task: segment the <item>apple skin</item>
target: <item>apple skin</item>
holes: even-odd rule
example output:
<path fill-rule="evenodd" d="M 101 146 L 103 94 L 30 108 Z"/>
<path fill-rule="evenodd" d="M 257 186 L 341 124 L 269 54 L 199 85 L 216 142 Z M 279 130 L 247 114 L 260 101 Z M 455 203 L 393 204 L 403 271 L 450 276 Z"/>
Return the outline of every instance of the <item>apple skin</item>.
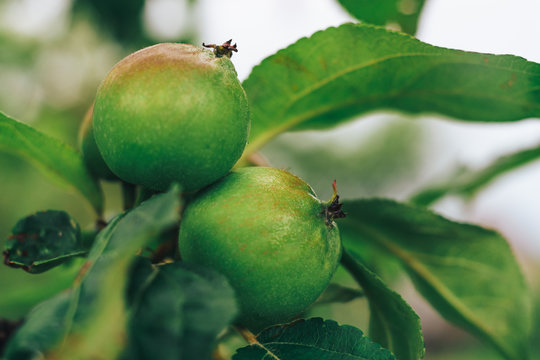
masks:
<path fill-rule="evenodd" d="M 241 155 L 246 144 L 249 130 L 249 111 L 246 95 L 238 79 L 233 65 L 228 57 L 217 57 L 209 50 L 186 44 L 164 43 L 145 48 L 128 56 L 115 65 L 99 87 L 95 101 L 93 121 L 95 140 L 103 158 L 113 173 L 126 182 L 141 185 L 153 190 L 165 190 L 174 182 L 179 182 L 185 192 L 195 191 L 215 181 L 226 174 L 234 165 Z"/>
<path fill-rule="evenodd" d="M 179 234 L 179 247 L 182 260 L 209 267 L 225 275 L 236 292 L 240 307 L 240 314 L 235 323 L 257 332 L 267 326 L 287 321 L 299 314 L 315 301 L 329 284 L 341 257 L 341 242 L 338 229 L 334 221 L 327 225 L 324 213 L 326 205 L 318 200 L 311 187 L 302 180 L 286 171 L 270 168 L 253 167 L 235 170 L 219 181 L 204 190 L 186 207 Z"/>
<path fill-rule="evenodd" d="M 93 114 L 93 104 L 87 112 L 80 126 L 78 140 L 80 150 L 85 164 L 91 173 L 98 178 L 110 181 L 116 181 L 120 179 L 112 172 L 104 161 L 99 151 L 96 143 L 94 137 L 92 118 Z"/>

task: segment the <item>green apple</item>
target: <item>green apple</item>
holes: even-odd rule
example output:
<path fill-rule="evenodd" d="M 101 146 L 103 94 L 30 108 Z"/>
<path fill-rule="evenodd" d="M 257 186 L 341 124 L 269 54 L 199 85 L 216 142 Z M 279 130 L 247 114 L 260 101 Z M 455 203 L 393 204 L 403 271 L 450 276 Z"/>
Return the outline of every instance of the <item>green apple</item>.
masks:
<path fill-rule="evenodd" d="M 118 180 L 118 178 L 112 172 L 104 161 L 98 149 L 95 141 L 92 121 L 93 111 L 93 104 L 86 113 L 79 130 L 79 138 L 78 136 L 79 147 L 85 164 L 91 173 L 98 178 L 111 181 Z"/>
<path fill-rule="evenodd" d="M 237 323 L 255 331 L 266 326 L 289 320 L 303 311 L 316 300 L 330 282 L 341 256 L 341 243 L 337 226 L 333 221 L 333 212 L 328 209 L 337 202 L 322 203 L 316 196 L 311 187 L 298 177 L 279 169 L 254 167 L 235 170 L 197 195 L 196 199 L 186 207 L 180 229 L 179 246 L 182 260 L 212 268 L 225 275 L 236 292 L 241 310 Z"/>
<path fill-rule="evenodd" d="M 246 144 L 249 128 L 249 113 L 246 95 L 238 79 L 233 65 L 227 56 L 218 57 L 212 51 L 188 44 L 164 43 L 142 49 L 128 56 L 115 65 L 101 84 L 96 95 L 93 120 L 95 141 L 103 158 L 113 173 L 126 182 L 141 185 L 154 190 L 164 190 L 177 181 L 185 191 L 195 191 L 215 181 L 226 174 L 234 165 L 241 155 Z"/>

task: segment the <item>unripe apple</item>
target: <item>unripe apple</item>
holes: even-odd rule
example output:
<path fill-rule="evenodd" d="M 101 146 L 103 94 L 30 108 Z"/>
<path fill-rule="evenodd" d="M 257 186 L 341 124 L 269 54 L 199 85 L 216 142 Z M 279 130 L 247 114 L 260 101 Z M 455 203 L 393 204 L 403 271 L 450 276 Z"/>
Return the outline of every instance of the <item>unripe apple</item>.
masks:
<path fill-rule="evenodd" d="M 303 311 L 316 300 L 330 282 L 341 256 L 341 243 L 337 226 L 333 221 L 333 212 L 329 210 L 331 204 L 320 202 L 309 185 L 299 178 L 285 171 L 271 168 L 252 167 L 236 170 L 198 194 L 197 198 L 186 207 L 180 229 L 179 246 L 182 260 L 212 268 L 225 275 L 236 292 L 240 307 L 240 315 L 236 322 L 255 331 L 269 325 L 289 320 Z"/>
<path fill-rule="evenodd" d="M 240 157 L 246 144 L 249 127 L 249 113 L 246 95 L 238 79 L 233 65 L 227 56 L 218 57 L 211 51 L 194 45 L 166 43 L 145 48 L 128 56 L 115 65 L 99 87 L 95 101 L 93 122 L 95 139 L 103 158 L 113 173 L 126 182 L 141 185 L 154 190 L 165 190 L 172 182 L 179 182 L 184 191 L 193 191 L 208 185 L 226 174 Z"/>
<path fill-rule="evenodd" d="M 92 118 L 93 114 L 93 104 L 86 113 L 79 130 L 79 146 L 84 163 L 91 173 L 98 178 L 111 181 L 119 179 L 112 172 L 104 161 L 97 147 L 94 137 Z"/>

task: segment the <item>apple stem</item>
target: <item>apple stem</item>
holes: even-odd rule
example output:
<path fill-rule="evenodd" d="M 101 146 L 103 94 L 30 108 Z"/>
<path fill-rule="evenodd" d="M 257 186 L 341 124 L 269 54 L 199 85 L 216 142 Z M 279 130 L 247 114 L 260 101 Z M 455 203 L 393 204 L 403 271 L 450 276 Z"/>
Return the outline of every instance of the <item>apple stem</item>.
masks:
<path fill-rule="evenodd" d="M 136 198 L 137 189 L 136 185 L 131 184 L 126 182 L 122 182 L 123 207 L 124 211 L 128 210 L 134 207 Z"/>
<path fill-rule="evenodd" d="M 234 329 L 251 345 L 255 344 L 259 344 L 258 340 L 257 340 L 255 335 L 249 330 L 246 328 L 239 327 L 235 326 Z"/>
<path fill-rule="evenodd" d="M 342 218 L 346 217 L 346 213 L 341 210 L 343 204 L 339 202 L 339 196 L 337 192 L 337 183 L 335 179 L 332 184 L 333 190 L 333 194 L 330 200 L 324 203 L 324 211 L 326 218 L 326 224 L 328 227 L 332 227 L 333 220 L 337 218 Z"/>

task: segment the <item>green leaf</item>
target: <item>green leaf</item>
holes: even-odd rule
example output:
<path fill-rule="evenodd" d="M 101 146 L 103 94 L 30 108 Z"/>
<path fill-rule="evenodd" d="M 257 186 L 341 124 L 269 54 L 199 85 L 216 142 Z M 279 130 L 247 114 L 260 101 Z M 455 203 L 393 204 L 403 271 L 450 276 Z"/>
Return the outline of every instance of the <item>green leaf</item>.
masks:
<path fill-rule="evenodd" d="M 346 24 L 336 28 L 329 28 L 302 39 L 266 59 L 254 69 L 243 85 L 249 99 L 252 118 L 250 140 L 245 152 L 243 161 L 274 137 L 288 130 L 326 128 L 373 110 L 396 110 L 414 114 L 421 113 L 435 113 L 464 120 L 497 122 L 502 121 L 511 121 L 540 116 L 540 65 L 515 56 L 505 55 L 492 55 L 452 50 L 429 45 L 404 34 L 389 31 L 375 26 L 359 24 Z"/>
<path fill-rule="evenodd" d="M 339 231 L 343 246 L 347 250 L 355 254 L 355 258 L 371 271 L 377 274 L 385 283 L 392 284 L 398 282 L 403 274 L 403 269 L 400 263 L 394 256 L 390 255 L 384 250 L 368 241 L 362 237 L 355 228 L 349 225 L 350 222 L 345 222 L 339 219 Z M 348 210 L 345 214 L 349 217 Z M 346 203 L 346 200 L 341 201 Z"/>
<path fill-rule="evenodd" d="M 131 310 L 130 331 L 130 342 L 126 359 L 173 359 L 196 360 L 211 359 L 211 354 L 218 334 L 229 325 L 236 315 L 236 301 L 234 291 L 223 276 L 207 269 L 192 266 L 177 262 L 159 266 L 153 266 L 145 259 L 140 259 L 136 271 L 139 282 L 138 291 L 132 291 L 134 298 Z"/>
<path fill-rule="evenodd" d="M 352 256 L 344 250 L 341 262 L 363 289 L 369 301 L 370 311 L 370 330 L 369 334 L 372 339 L 393 352 L 398 360 L 415 360 L 422 359 L 425 354 L 425 350 L 421 327 L 420 318 L 402 297 L 397 293 L 388 288 L 380 278 Z"/>
<path fill-rule="evenodd" d="M 48 349 L 54 346 L 61 340 L 64 333 L 64 323 L 70 300 L 70 292 L 63 292 L 39 304 L 29 313 L 21 327 L 19 328 L 10 340 L 4 354 L 3 360 L 15 360 L 38 359 L 44 358 L 44 349 Z"/>
<path fill-rule="evenodd" d="M 86 262 L 73 289 L 66 327 L 66 337 L 60 346 L 52 350 L 52 357 L 67 360 L 85 359 L 93 357 L 100 358 L 116 358 L 124 347 L 127 318 L 125 307 L 125 292 L 129 267 L 137 250 L 143 247 L 161 233 L 177 223 L 179 219 L 180 209 L 179 189 L 175 187 L 168 192 L 157 195 L 126 214 L 113 220 L 97 237 Z"/>
<path fill-rule="evenodd" d="M 393 23 L 398 24 L 402 31 L 411 34 L 416 33 L 418 23 L 418 19 L 424 5 L 425 0 L 379 0 L 375 1 L 371 0 L 338 0 L 341 5 L 352 15 L 358 19 L 376 25 L 388 26 Z"/>
<path fill-rule="evenodd" d="M 356 299 L 364 297 L 365 295 L 363 291 L 359 289 L 347 287 L 336 283 L 331 283 L 325 290 L 317 300 L 314 305 L 318 305 L 334 303 L 346 303 Z"/>
<path fill-rule="evenodd" d="M 142 20 L 145 6 L 145 0 L 118 0 L 114 1 L 102 0 L 94 0 L 90 1 L 82 0 L 73 0 L 73 8 L 74 17 L 81 17 L 87 21 L 89 16 L 95 26 L 99 26 L 100 30 L 107 34 L 107 36 L 112 35 L 119 43 L 128 48 L 141 48 L 149 45 L 154 42 L 146 37 L 145 27 Z"/>
<path fill-rule="evenodd" d="M 84 164 L 81 155 L 73 148 L 55 139 L 49 137 L 26 125 L 15 120 L 0 112 L 0 149 L 17 154 L 26 158 L 46 173 L 56 180 L 75 188 L 91 203 L 98 215 L 101 215 L 103 210 L 103 193 L 96 179 L 91 176 Z"/>
<path fill-rule="evenodd" d="M 69 303 L 60 326 L 62 330 L 62 338 L 54 341 L 35 343 L 34 352 L 51 358 L 70 360 L 97 358 L 111 359 L 117 357 L 125 346 L 126 328 L 125 292 L 129 267 L 137 250 L 143 247 L 160 233 L 178 222 L 180 210 L 179 190 L 175 188 L 166 193 L 157 195 L 126 214 L 113 219 L 106 228 L 101 231 L 95 241 L 86 261 L 83 265 L 69 296 Z M 40 335 L 29 330 L 25 336 L 32 337 Z M 15 351 L 17 345 L 12 345 Z M 24 339 L 20 338 L 23 344 Z"/>
<path fill-rule="evenodd" d="M 22 219 L 13 227 L 11 235 L 5 245 L 4 258 L 4 263 L 9 266 L 23 269 L 31 273 L 41 273 L 65 262 L 75 256 L 80 256 L 86 254 L 90 244 L 84 242 L 79 225 L 64 211 L 49 210 L 31 215 Z"/>
<path fill-rule="evenodd" d="M 493 163 L 486 167 L 477 171 L 460 169 L 457 173 L 457 175 L 452 177 L 443 184 L 426 188 L 413 196 L 410 200 L 413 204 L 425 206 L 428 206 L 446 195 L 455 194 L 467 197 L 473 196 L 480 190 L 498 177 L 508 172 L 533 161 L 540 159 L 540 145 L 533 148 L 522 150 L 515 153 L 498 158 Z"/>
<path fill-rule="evenodd" d="M 528 359 L 528 339 L 531 322 L 531 309 L 530 298 L 524 278 L 508 244 L 503 237 L 496 232 L 472 225 L 453 222 L 424 209 L 386 200 L 375 199 L 345 202 L 343 209 L 349 214 L 343 223 L 357 231 L 360 241 L 368 241 L 400 260 L 418 290 L 444 318 L 490 343 L 508 359 Z"/>
<path fill-rule="evenodd" d="M 393 354 L 368 338 L 357 328 L 346 325 L 340 326 L 334 321 L 329 320 L 324 321 L 320 318 L 313 318 L 288 324 L 270 327 L 257 336 L 257 342 L 241 349 L 233 356 L 233 360 L 254 360 L 258 359 L 289 360 L 311 360 L 315 359 L 334 360 L 352 359 L 367 360 L 388 360 L 395 359 Z"/>

